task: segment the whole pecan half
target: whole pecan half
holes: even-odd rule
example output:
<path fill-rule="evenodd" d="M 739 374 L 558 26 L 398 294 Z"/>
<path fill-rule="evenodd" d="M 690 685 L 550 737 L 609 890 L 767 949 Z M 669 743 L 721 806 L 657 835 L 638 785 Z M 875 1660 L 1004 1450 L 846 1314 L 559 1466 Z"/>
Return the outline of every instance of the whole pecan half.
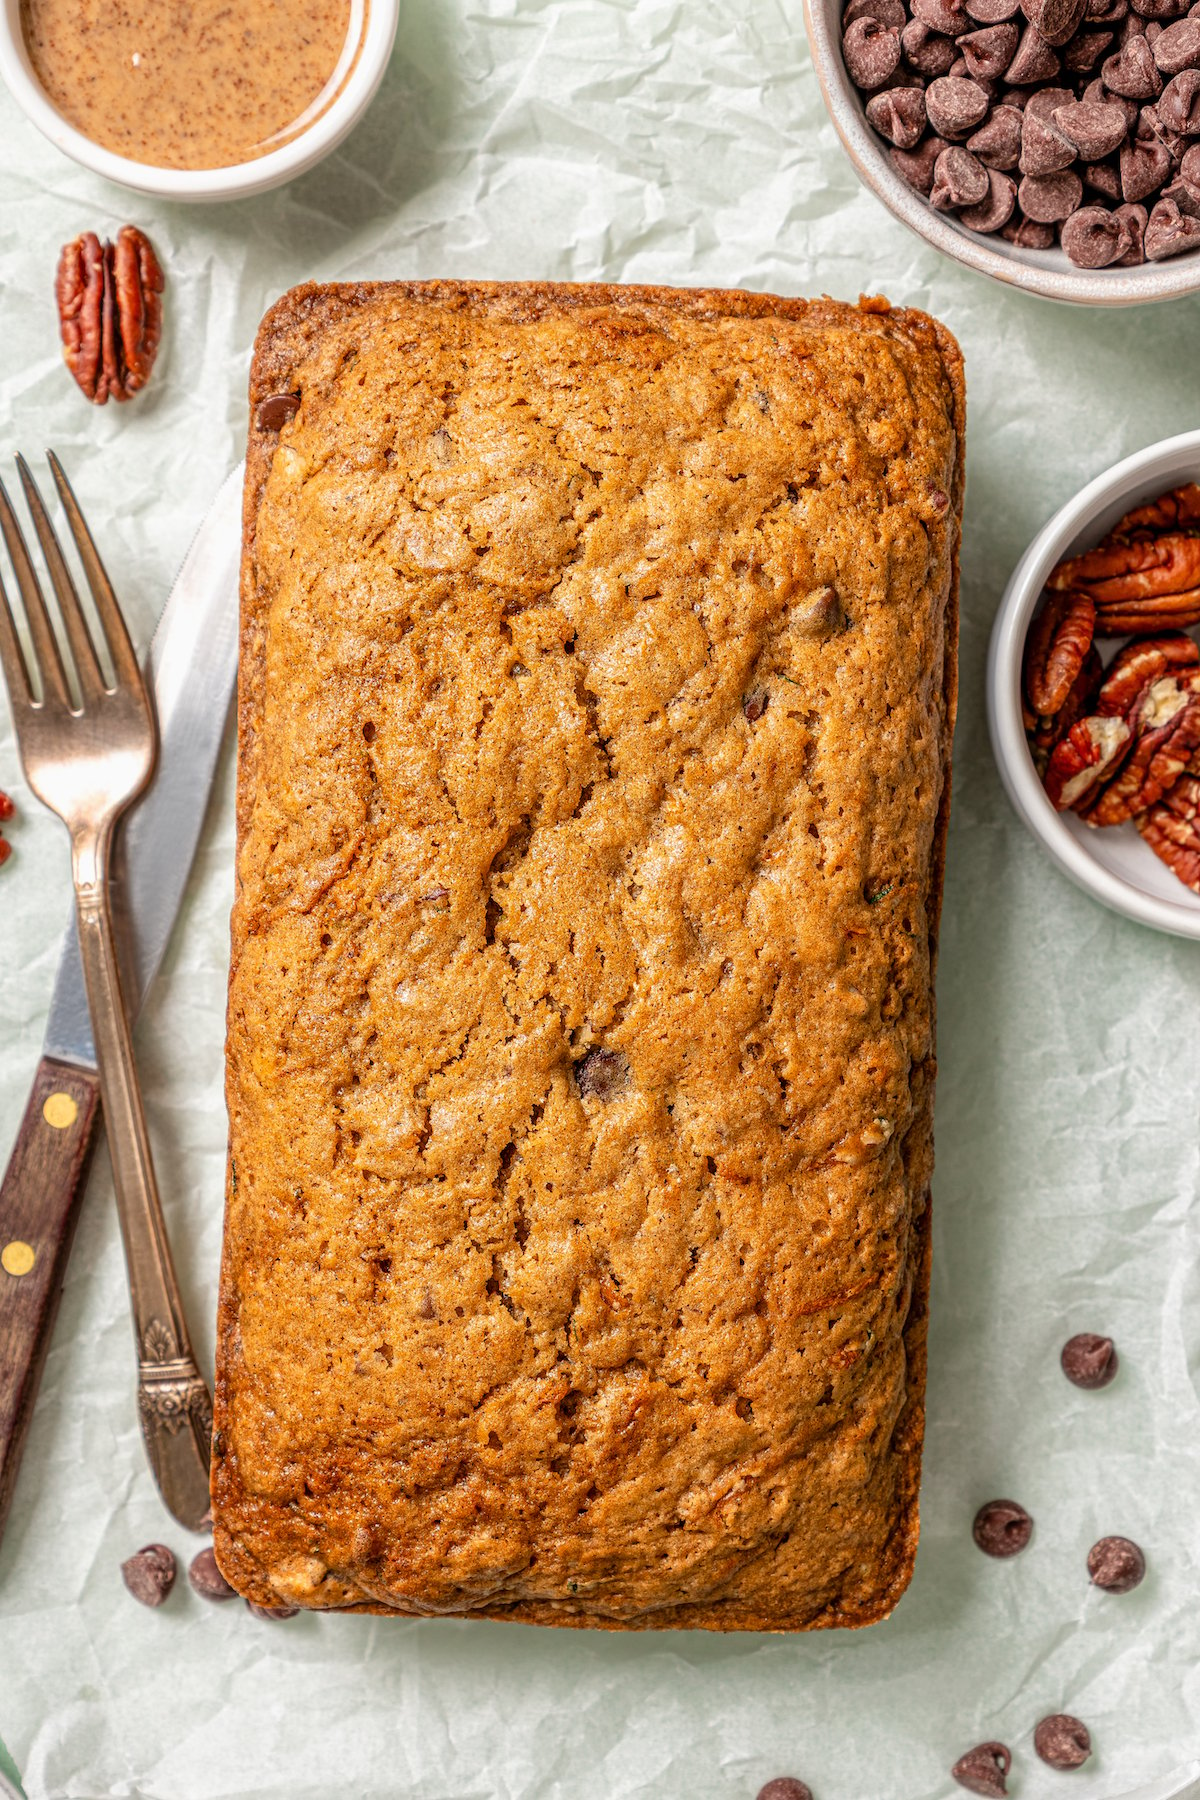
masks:
<path fill-rule="evenodd" d="M 1153 532 L 1194 524 L 1200 527 L 1200 484 L 1189 483 L 1170 491 L 1154 501 L 1134 509 L 1123 517 L 1109 535 L 1117 539 L 1148 531 Z"/>
<path fill-rule="evenodd" d="M 1151 683 L 1138 701 L 1132 718 L 1127 720 L 1133 732 L 1133 746 L 1117 774 L 1082 812 L 1087 822 L 1098 827 L 1121 824 L 1155 804 L 1176 782 L 1187 768 L 1200 743 L 1200 670 L 1167 675 Z"/>
<path fill-rule="evenodd" d="M 1099 608 L 1112 608 L 1122 604 L 1183 593 L 1200 587 L 1200 535 L 1186 532 L 1169 532 L 1123 540 L 1107 540 L 1095 549 L 1061 563 L 1052 573 L 1049 584 L 1055 592 L 1084 587 Z"/>
<path fill-rule="evenodd" d="M 1023 665 L 1023 680 L 1025 695 L 1033 712 L 1043 718 L 1057 713 L 1065 703 L 1093 641 L 1096 612 L 1095 603 L 1088 593 L 1074 589 L 1050 594 L 1031 626 L 1026 641 Z"/>
<path fill-rule="evenodd" d="M 143 387 L 150 374 L 161 338 L 163 273 L 150 242 L 137 227 L 124 226 L 114 243 L 101 241 L 94 232 L 85 233 L 62 249 L 57 269 L 55 289 L 65 361 L 86 398 L 101 405 L 110 397 L 123 402 Z"/>
<path fill-rule="evenodd" d="M 1096 635 L 1103 637 L 1123 636 L 1131 633 L 1164 632 L 1188 627 L 1200 622 L 1200 586 L 1177 594 L 1097 608 Z"/>
<path fill-rule="evenodd" d="M 1182 776 L 1164 797 L 1139 816 L 1136 821 L 1138 829 L 1147 844 L 1188 888 L 1200 895 L 1200 773 L 1189 773 Z"/>
<path fill-rule="evenodd" d="M 1125 718 L 1091 714 L 1076 722 L 1051 752 L 1043 781 L 1049 798 L 1058 811 L 1083 806 L 1118 765 L 1130 746 L 1133 735 Z"/>
<path fill-rule="evenodd" d="M 1106 670 L 1096 701 L 1095 709 L 1099 714 L 1129 716 L 1150 684 L 1173 670 L 1200 665 L 1200 647 L 1181 631 L 1136 640 L 1123 647 Z"/>
<path fill-rule="evenodd" d="M 1081 718 L 1097 709 L 1096 701 L 1104 676 L 1104 668 L 1098 651 L 1093 645 L 1088 651 L 1065 702 L 1054 715 L 1034 717 L 1026 711 L 1026 722 L 1032 755 L 1039 773 L 1044 774 L 1049 757 L 1055 746 Z"/>

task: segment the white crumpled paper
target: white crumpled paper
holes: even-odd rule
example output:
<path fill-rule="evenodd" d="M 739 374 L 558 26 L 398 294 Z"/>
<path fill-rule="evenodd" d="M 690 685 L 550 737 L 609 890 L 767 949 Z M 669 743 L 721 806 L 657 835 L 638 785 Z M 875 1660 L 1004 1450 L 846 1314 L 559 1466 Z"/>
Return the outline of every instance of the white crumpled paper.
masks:
<path fill-rule="evenodd" d="M 493 276 L 738 284 L 793 293 L 875 291 L 934 310 L 961 336 L 970 388 L 970 476 L 964 569 L 963 679 L 941 968 L 936 1237 L 923 1538 L 914 1585 L 890 1622 L 859 1633 L 787 1637 L 554 1632 L 501 1624 L 303 1617 L 275 1626 L 178 1590 L 160 1613 L 142 1611 L 120 1585 L 119 1561 L 149 1539 L 192 1550 L 158 1505 L 139 1445 L 123 1265 L 106 1162 L 97 1161 L 0 1565 L 0 1730 L 31 1795 L 186 1800 L 631 1800 L 751 1800 L 767 1777 L 793 1771 L 823 1800 L 949 1800 L 948 1765 L 980 1738 L 1012 1744 L 1016 1800 L 1200 1794 L 1200 1642 L 1196 1521 L 1200 1496 L 1200 1288 L 1197 1097 L 1200 948 L 1123 923 L 1073 890 L 1037 850 L 1004 801 L 986 742 L 982 678 L 988 629 L 1006 576 L 1033 531 L 1077 486 L 1128 450 L 1196 424 L 1197 302 L 1120 313 L 1059 309 L 974 278 L 921 245 L 859 188 L 822 109 L 795 0 L 405 0 L 394 63 L 369 117 L 337 155 L 286 190 L 235 205 L 176 208 L 120 192 L 55 155 L 0 93 L 0 446 L 62 454 L 143 640 L 201 514 L 241 450 L 248 346 L 266 304 L 303 277 Z M 141 1068 L 170 1224 L 202 1356 L 211 1358 L 223 1167 L 222 1025 L 233 824 L 228 755 L 175 941 L 140 1030 Z M 168 272 L 166 347 L 150 390 L 128 408 L 89 409 L 61 367 L 51 295 L 56 247 L 85 227 L 111 232 L 128 218 L 149 229 Z M 0 1148 L 7 1151 L 37 1054 L 69 891 L 65 837 L 20 783 L 5 715 L 0 778 L 22 808 L 0 890 Z M 1032 1547 L 1010 1563 L 989 1562 L 970 1541 L 975 1507 L 995 1495 L 1019 1498 L 1038 1521 Z M 1101 1394 L 1073 1390 L 1057 1368 L 1061 1341 L 1081 1329 L 1110 1331 L 1121 1349 L 1120 1380 Z M 1104 1533 L 1128 1533 L 1147 1549 L 1149 1578 L 1125 1598 L 1088 1588 L 1086 1549 Z M 1055 1774 L 1032 1755 L 1033 1724 L 1060 1709 L 1089 1723 L 1097 1751 L 1080 1773 Z"/>

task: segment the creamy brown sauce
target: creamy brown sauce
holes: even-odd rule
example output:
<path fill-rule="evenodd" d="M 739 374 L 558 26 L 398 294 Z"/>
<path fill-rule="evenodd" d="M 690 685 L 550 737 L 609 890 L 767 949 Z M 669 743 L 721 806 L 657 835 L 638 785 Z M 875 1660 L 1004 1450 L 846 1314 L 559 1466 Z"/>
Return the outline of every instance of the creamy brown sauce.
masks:
<path fill-rule="evenodd" d="M 53 104 L 68 122 L 98 144 L 131 159 L 160 167 L 192 170 L 225 167 L 259 157 L 293 137 L 324 110 L 345 82 L 360 42 L 367 0 L 165 0 L 21 0 L 22 27 L 34 71 Z"/>

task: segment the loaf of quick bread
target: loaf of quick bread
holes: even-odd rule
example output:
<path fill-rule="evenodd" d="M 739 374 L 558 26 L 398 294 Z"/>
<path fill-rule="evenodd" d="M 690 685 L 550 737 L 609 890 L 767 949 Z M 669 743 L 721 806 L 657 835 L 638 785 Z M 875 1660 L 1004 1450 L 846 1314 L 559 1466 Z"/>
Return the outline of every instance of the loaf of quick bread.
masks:
<path fill-rule="evenodd" d="M 237 882 L 228 1029 L 229 1178 L 220 1307 L 213 1487 L 216 1554 L 229 1581 L 258 1604 L 498 1616 L 547 1624 L 775 1629 L 864 1624 L 888 1614 L 911 1576 L 918 1530 L 932 1150 L 933 978 L 953 725 L 964 396 L 958 346 L 923 313 L 729 292 L 449 282 L 299 288 L 262 325 L 252 371 L 242 590 Z"/>

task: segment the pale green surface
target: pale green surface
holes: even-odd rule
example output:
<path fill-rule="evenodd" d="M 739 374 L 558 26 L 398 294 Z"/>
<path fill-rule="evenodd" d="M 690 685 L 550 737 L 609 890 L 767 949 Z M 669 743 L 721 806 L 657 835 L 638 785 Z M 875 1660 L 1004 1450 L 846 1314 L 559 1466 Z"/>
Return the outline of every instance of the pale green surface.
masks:
<path fill-rule="evenodd" d="M 314 1800 L 401 1795 L 428 1800 L 749 1800 L 772 1773 L 802 1773 L 820 1800 L 946 1800 L 952 1758 L 981 1737 L 1005 1737 L 1018 1753 L 1017 1799 L 1107 1800 L 1180 1765 L 1200 1747 L 1200 1613 L 1195 1605 L 1200 1457 L 1197 1068 L 1200 948 L 1122 923 L 1067 886 L 1024 834 L 1002 797 L 985 738 L 983 672 L 987 632 L 1006 576 L 1035 527 L 1085 479 L 1131 449 L 1196 424 L 1198 302 L 1120 315 L 1062 310 L 1003 291 L 935 257 L 859 189 L 822 112 L 795 3 L 641 0 L 408 0 L 395 62 L 370 117 L 338 156 L 282 193 L 222 208 L 170 208 L 123 195 L 58 158 L 0 94 L 0 444 L 63 454 L 139 633 L 147 634 L 191 532 L 241 446 L 247 349 L 265 304 L 303 276 L 523 276 L 733 283 L 794 293 L 879 291 L 936 311 L 962 338 L 970 387 L 970 487 L 964 572 L 963 685 L 942 961 L 936 1248 L 924 1539 L 915 1584 L 891 1623 L 859 1634 L 796 1638 L 570 1634 L 485 1624 L 303 1619 L 272 1628 L 179 1591 L 160 1615 L 140 1611 L 120 1587 L 118 1561 L 149 1538 L 188 1548 L 158 1509 L 138 1446 L 122 1263 L 106 1171 L 93 1181 L 0 1569 L 0 1723 L 32 1796 L 138 1795 L 164 1800 Z M 221 1033 L 232 820 L 228 762 L 182 925 L 141 1035 L 150 1118 L 174 1236 L 205 1356 L 210 1355 L 222 1174 Z M 85 226 L 111 231 L 129 217 L 150 229 L 170 275 L 168 341 L 152 390 L 128 409 L 89 410 L 60 367 L 50 295 L 56 246 Z M 18 784 L 5 721 L 0 776 L 22 804 L 13 860 L 0 876 L 0 1152 L 15 1126 L 40 1037 L 68 890 L 64 839 Z M 1022 1499 L 1039 1521 L 1033 1548 L 1009 1566 L 985 1561 L 968 1537 L 975 1506 L 998 1492 Z M 1152 1563 L 1144 1588 L 1121 1600 L 1088 1592 L 1083 1562 L 1092 1539 L 1112 1530 L 1141 1539 Z M 1056 1369 L 1061 1339 L 1084 1327 L 1111 1330 L 1124 1358 L 1120 1381 L 1102 1395 L 1076 1393 Z M 1098 1756 L 1069 1779 L 1035 1763 L 1028 1735 L 1042 1712 L 1074 1710 L 1093 1726 Z"/>

